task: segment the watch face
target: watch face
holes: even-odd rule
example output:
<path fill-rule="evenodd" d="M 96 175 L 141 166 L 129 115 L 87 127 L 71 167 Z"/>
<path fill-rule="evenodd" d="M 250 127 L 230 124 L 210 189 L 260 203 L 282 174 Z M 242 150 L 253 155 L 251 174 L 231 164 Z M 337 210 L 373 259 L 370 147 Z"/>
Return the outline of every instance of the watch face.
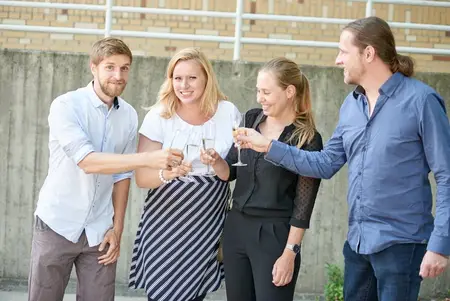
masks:
<path fill-rule="evenodd" d="M 300 248 L 299 245 L 295 245 L 293 246 L 293 250 L 295 253 L 299 253 L 300 252 Z"/>

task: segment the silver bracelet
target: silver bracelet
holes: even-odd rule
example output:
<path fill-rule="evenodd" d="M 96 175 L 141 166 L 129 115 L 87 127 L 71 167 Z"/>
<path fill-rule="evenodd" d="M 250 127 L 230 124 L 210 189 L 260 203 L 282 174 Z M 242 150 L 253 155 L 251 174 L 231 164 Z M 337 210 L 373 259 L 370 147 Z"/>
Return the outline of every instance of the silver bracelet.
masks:
<path fill-rule="evenodd" d="M 160 169 L 159 174 L 159 179 L 160 179 L 162 183 L 167 184 L 171 183 L 173 181 L 171 180 L 166 180 L 163 176 L 163 169 Z"/>

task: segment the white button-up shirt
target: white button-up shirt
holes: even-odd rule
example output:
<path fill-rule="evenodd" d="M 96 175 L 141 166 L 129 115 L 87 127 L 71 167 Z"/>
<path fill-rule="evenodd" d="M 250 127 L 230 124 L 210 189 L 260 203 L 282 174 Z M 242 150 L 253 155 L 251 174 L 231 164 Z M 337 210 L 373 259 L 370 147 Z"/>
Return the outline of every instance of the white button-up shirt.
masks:
<path fill-rule="evenodd" d="M 122 154 L 135 152 L 138 120 L 136 110 L 121 98 L 116 98 L 114 106 L 110 108 L 98 98 L 93 88 L 93 81 L 88 86 L 67 93 L 58 97 L 52 102 L 48 119 L 49 123 L 49 172 L 41 189 L 35 214 L 54 231 L 70 241 L 77 243 L 84 229 L 86 234 L 88 242 L 91 247 L 100 244 L 107 230 L 112 226 L 114 213 L 112 201 L 112 192 L 114 183 L 132 177 L 132 172 L 111 175 L 95 174 L 86 174 L 78 165 L 90 152 L 98 152 Z"/>

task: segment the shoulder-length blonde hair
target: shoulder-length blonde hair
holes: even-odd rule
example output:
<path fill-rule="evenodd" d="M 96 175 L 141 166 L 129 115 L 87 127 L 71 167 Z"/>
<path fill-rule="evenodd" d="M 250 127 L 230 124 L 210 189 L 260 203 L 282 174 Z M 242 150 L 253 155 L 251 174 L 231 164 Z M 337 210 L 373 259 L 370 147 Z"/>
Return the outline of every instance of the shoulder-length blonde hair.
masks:
<path fill-rule="evenodd" d="M 162 105 L 163 109 L 161 115 L 164 118 L 168 119 L 173 116 L 179 104 L 179 100 L 175 94 L 173 86 L 173 75 L 174 69 L 178 62 L 192 60 L 196 61 L 201 67 L 206 78 L 206 82 L 205 89 L 200 100 L 200 106 L 202 114 L 206 116 L 212 116 L 216 111 L 219 101 L 227 99 L 226 95 L 221 91 L 214 71 L 210 62 L 203 52 L 195 48 L 187 48 L 183 49 L 173 56 L 168 65 L 166 74 L 166 78 L 159 91 L 157 104 Z"/>
<path fill-rule="evenodd" d="M 290 141 L 297 141 L 297 147 L 302 147 L 303 145 L 311 142 L 315 134 L 316 129 L 312 109 L 309 82 L 306 77 L 295 62 L 283 57 L 273 59 L 265 64 L 261 69 L 260 72 L 271 72 L 275 77 L 279 86 L 285 90 L 288 86 L 292 85 L 296 88 L 295 103 L 295 112 L 296 116 L 294 122 L 295 129 L 290 137 Z"/>

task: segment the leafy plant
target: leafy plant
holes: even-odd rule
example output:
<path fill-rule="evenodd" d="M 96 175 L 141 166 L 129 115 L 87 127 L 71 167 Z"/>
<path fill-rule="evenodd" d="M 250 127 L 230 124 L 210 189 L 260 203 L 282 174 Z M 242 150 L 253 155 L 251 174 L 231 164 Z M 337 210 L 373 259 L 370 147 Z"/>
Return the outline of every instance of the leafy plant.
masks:
<path fill-rule="evenodd" d="M 333 264 L 326 264 L 326 268 L 327 272 L 328 280 L 325 286 L 325 301 L 344 301 L 343 290 L 344 277 L 342 269 L 338 266 Z"/>

